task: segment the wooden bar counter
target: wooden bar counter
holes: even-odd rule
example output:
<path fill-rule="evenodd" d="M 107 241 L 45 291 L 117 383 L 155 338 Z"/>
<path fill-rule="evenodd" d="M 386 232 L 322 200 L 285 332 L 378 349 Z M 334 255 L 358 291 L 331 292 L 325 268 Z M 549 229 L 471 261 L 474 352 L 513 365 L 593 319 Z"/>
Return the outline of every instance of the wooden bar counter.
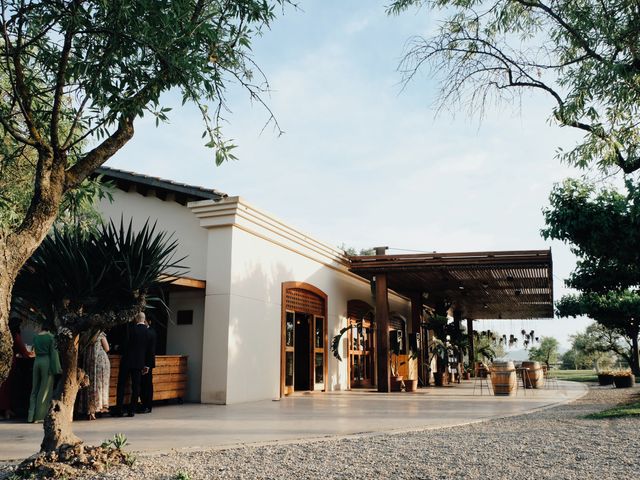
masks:
<path fill-rule="evenodd" d="M 182 355 L 158 355 L 156 358 L 156 366 L 153 370 L 153 379 L 154 401 L 175 399 L 181 402 L 186 395 L 187 385 L 187 372 L 188 356 Z M 118 376 L 120 361 L 120 355 L 109 355 L 111 365 L 109 399 L 110 406 L 115 406 Z M 129 402 L 130 389 L 127 385 L 125 403 Z"/>

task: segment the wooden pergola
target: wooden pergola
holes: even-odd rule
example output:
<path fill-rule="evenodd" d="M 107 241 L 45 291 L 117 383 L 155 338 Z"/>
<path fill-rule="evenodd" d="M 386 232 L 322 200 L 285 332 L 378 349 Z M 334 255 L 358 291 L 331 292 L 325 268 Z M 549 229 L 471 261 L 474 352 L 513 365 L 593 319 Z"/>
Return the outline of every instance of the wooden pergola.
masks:
<path fill-rule="evenodd" d="M 411 299 L 412 316 L 408 326 L 409 332 L 419 332 L 423 306 L 428 305 L 442 315 L 451 309 L 456 323 L 466 318 L 470 340 L 470 350 L 473 351 L 472 320 L 493 319 L 544 319 L 553 318 L 552 250 L 502 251 L 484 252 L 412 254 L 408 255 L 385 255 L 386 248 L 378 248 L 375 255 L 350 257 L 351 271 L 375 283 L 376 307 L 376 346 L 378 391 L 386 392 L 390 391 L 389 370 L 389 313 L 388 288 Z"/>

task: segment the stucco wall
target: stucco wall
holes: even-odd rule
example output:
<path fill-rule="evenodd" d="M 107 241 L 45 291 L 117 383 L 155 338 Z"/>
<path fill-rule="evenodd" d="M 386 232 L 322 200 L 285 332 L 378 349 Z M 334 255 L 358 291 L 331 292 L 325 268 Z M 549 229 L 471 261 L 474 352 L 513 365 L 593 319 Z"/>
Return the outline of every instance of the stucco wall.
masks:
<path fill-rule="evenodd" d="M 188 354 L 188 383 L 186 401 L 200 402 L 201 396 L 201 384 L 203 339 L 205 296 L 204 291 L 182 291 L 170 293 L 169 297 L 170 319 L 167 330 L 167 354 Z M 178 325 L 176 319 L 179 310 L 193 310 L 193 323 L 189 325 Z"/>
<path fill-rule="evenodd" d="M 215 244 L 222 258 L 215 262 L 209 252 L 209 270 L 207 289 L 207 310 L 205 324 L 205 362 L 203 369 L 202 402 L 227 403 L 279 398 L 280 392 L 281 321 L 282 283 L 292 281 L 309 283 L 327 294 L 328 334 L 329 341 L 346 324 L 347 300 L 358 299 L 374 305 L 368 282 L 348 272 L 341 252 L 289 227 L 240 200 L 232 198 L 216 204 L 204 202 L 191 204 L 191 208 L 201 219 L 203 226 L 210 229 L 210 248 Z M 348 389 L 347 360 L 339 362 L 329 352 L 326 358 L 328 365 L 328 390 Z M 409 318 L 410 308 L 407 300 L 392 294 L 390 298 L 390 309 Z M 220 363 L 227 360 L 226 375 L 226 390 L 222 390 L 223 384 Z M 218 269 L 213 267 L 227 258 L 231 260 L 228 278 L 226 268 Z M 223 319 L 228 307 L 228 330 L 224 331 Z M 222 255 L 224 248 L 229 248 L 230 256 Z M 229 284 L 228 293 L 223 290 Z"/>
<path fill-rule="evenodd" d="M 123 217 L 126 224 L 132 219 L 135 227 L 140 228 L 148 218 L 152 224 L 157 221 L 157 230 L 173 233 L 179 241 L 175 259 L 187 257 L 180 263 L 189 269 L 183 275 L 202 280 L 206 279 L 207 231 L 201 228 L 197 218 L 191 213 L 187 207 L 172 201 L 164 201 L 152 196 L 144 196 L 135 192 L 125 192 L 118 189 L 113 192 L 113 202 L 104 199 L 99 202 L 98 209 L 106 218 L 111 218 L 117 225 Z"/>

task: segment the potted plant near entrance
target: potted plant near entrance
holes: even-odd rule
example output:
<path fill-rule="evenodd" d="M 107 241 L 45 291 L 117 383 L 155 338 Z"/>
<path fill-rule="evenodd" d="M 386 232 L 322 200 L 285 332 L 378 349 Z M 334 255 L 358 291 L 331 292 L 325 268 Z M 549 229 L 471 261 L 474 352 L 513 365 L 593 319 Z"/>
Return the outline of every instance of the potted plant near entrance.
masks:
<path fill-rule="evenodd" d="M 404 385 L 403 380 L 403 376 L 399 374 L 400 358 L 399 360 L 400 350 L 400 346 L 399 342 L 391 342 L 390 349 L 391 362 L 390 363 L 391 370 L 390 383 L 390 390 L 398 392 L 403 390 Z"/>
<path fill-rule="evenodd" d="M 634 386 L 635 382 L 635 377 L 631 371 L 618 371 L 613 373 L 613 381 L 616 388 L 629 388 Z"/>

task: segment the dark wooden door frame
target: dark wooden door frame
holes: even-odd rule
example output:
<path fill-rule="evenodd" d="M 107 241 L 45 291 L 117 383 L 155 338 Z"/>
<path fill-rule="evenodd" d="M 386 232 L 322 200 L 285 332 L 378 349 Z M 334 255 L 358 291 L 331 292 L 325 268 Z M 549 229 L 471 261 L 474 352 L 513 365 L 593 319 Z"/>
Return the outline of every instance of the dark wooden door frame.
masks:
<path fill-rule="evenodd" d="M 328 378 L 328 318 L 327 313 L 328 295 L 318 288 L 308 283 L 291 281 L 282 283 L 281 298 L 281 321 L 280 374 L 280 397 L 284 396 L 285 389 L 286 361 L 285 349 L 286 337 L 286 298 L 286 294 L 289 289 L 298 289 L 305 290 L 319 297 L 322 301 L 322 317 L 324 317 L 323 328 L 324 339 L 323 340 L 323 351 L 324 355 L 323 368 L 323 390 L 327 392 Z M 296 312 L 299 313 L 310 313 L 312 318 L 312 341 L 315 340 L 315 318 L 313 312 Z M 312 375 L 315 371 L 315 360 L 314 349 L 312 349 L 312 361 L 310 362 L 312 366 Z M 315 384 L 315 379 L 313 374 L 311 380 L 311 387 L 313 388 Z"/>

